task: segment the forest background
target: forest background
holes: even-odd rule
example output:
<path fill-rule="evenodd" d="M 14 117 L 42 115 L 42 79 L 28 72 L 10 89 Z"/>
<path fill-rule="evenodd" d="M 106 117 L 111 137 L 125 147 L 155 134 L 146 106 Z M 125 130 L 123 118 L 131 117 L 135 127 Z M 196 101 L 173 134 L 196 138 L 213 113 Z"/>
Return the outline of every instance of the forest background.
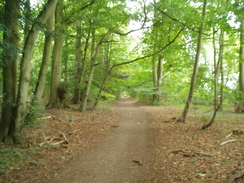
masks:
<path fill-rule="evenodd" d="M 235 112 L 242 113 L 244 106 L 243 33 L 244 29 L 243 18 L 244 3 L 240 0 L 233 1 L 227 0 L 188 0 L 183 3 L 177 0 L 161 1 L 112 0 L 72 1 L 59 0 L 37 1 L 8 0 L 0 2 L 1 14 L 1 76 L 0 80 L 2 84 L 1 93 L 1 104 L 0 141 L 5 144 L 19 144 L 23 143 L 22 129 L 24 125 L 34 125 L 43 108 L 67 108 L 70 101 L 79 105 L 79 111 L 96 108 L 99 102 L 109 102 L 124 96 L 133 96 L 144 102 L 149 102 L 154 105 L 173 105 L 186 104 L 183 112 L 177 121 L 185 123 L 190 104 L 214 106 L 214 117 L 218 110 L 223 110 L 227 107 L 235 106 Z M 213 121 L 202 128 L 208 128 Z"/>

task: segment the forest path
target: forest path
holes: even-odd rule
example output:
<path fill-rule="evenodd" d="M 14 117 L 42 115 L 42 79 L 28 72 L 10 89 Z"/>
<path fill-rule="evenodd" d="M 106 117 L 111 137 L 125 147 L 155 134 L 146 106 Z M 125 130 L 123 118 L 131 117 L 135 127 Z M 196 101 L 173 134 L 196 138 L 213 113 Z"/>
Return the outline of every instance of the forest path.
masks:
<path fill-rule="evenodd" d="M 149 124 L 151 118 L 149 114 L 135 104 L 135 100 L 127 98 L 124 98 L 115 105 L 115 109 L 119 116 L 118 124 L 119 128 L 114 128 L 104 141 L 98 144 L 91 149 L 87 149 L 86 152 L 82 153 L 80 160 L 73 163 L 69 170 L 58 176 L 58 179 L 54 182 L 65 183 L 117 183 L 124 183 L 149 182 L 152 177 L 154 159 L 156 134 L 158 131 Z"/>

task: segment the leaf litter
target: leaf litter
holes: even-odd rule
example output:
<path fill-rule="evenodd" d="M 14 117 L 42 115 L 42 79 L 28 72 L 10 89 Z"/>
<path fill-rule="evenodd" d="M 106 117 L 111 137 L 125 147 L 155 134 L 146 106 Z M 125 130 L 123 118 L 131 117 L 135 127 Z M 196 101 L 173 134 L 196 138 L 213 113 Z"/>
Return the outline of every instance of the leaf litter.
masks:
<path fill-rule="evenodd" d="M 206 130 L 201 130 L 204 121 L 200 113 L 195 110 L 190 113 L 187 123 L 179 123 L 175 122 L 181 111 L 179 108 L 168 106 L 151 106 L 141 105 L 139 106 L 149 112 L 152 116 L 151 125 L 159 129 L 159 133 L 155 134 L 157 139 L 154 145 L 156 157 L 152 160 L 153 168 L 150 180 L 154 182 L 177 182 L 181 183 L 188 182 L 203 183 L 208 182 L 215 183 L 226 182 L 242 166 L 243 158 L 243 133 L 229 135 L 232 131 L 244 129 L 244 120 L 243 116 L 230 115 L 224 116 L 220 113 L 213 126 Z M 46 109 L 45 121 L 34 127 L 28 127 L 24 128 L 25 143 L 17 148 L 27 149 L 36 149 L 31 153 L 22 152 L 21 156 L 29 156 L 24 163 L 16 167 L 12 167 L 3 174 L 0 182 L 43 182 L 50 181 L 59 175 L 59 172 L 70 168 L 69 164 L 75 157 L 80 156 L 84 150 L 89 150 L 96 144 L 101 142 L 110 132 L 114 128 L 120 127 L 116 124 L 117 118 L 116 113 L 112 110 L 102 110 L 88 111 L 81 113 L 75 110 L 69 109 L 62 110 L 58 109 Z M 240 141 L 235 141 L 221 145 L 221 143 L 233 139 L 240 139 Z M 7 148 L 16 148 L 12 146 L 5 146 L 1 145 L 0 150 Z M 242 182 L 238 179 L 234 182 Z"/>

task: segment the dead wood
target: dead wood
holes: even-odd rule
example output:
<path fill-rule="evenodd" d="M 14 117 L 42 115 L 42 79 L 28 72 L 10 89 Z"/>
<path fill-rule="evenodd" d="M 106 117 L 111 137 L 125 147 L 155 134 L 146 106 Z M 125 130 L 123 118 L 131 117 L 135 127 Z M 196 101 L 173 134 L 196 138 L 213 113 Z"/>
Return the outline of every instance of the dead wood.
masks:
<path fill-rule="evenodd" d="M 220 154 L 220 152 L 211 153 L 199 152 L 193 152 L 181 150 L 173 150 L 175 151 L 170 151 L 170 152 L 175 154 L 179 153 L 183 153 L 183 156 L 187 157 L 200 156 L 214 156 Z"/>
<path fill-rule="evenodd" d="M 236 173 L 230 176 L 226 181 L 226 183 L 232 183 L 236 180 L 242 178 L 244 175 L 244 168 L 243 170 L 244 167 L 242 166 L 239 167 L 235 170 L 234 170 Z"/>
<path fill-rule="evenodd" d="M 244 139 L 231 139 L 233 140 L 229 140 L 221 143 L 220 145 L 222 145 L 232 142 L 240 141 L 238 142 L 244 142 Z"/>
<path fill-rule="evenodd" d="M 230 134 L 229 134 L 225 137 L 226 139 L 230 137 L 232 135 L 240 135 L 244 134 L 244 131 L 242 130 L 232 130 Z"/>
<path fill-rule="evenodd" d="M 45 141 L 41 143 L 38 144 L 41 146 L 43 146 L 45 144 L 54 145 L 65 144 L 69 144 L 69 142 L 64 133 L 59 132 L 61 137 L 56 137 L 50 138 L 52 137 L 46 137 L 45 133 L 43 132 L 44 139 Z M 58 141 L 59 142 L 54 142 L 54 141 Z"/>
<path fill-rule="evenodd" d="M 133 162 L 138 164 L 139 165 L 143 165 L 143 163 L 141 161 L 137 160 L 133 160 Z"/>

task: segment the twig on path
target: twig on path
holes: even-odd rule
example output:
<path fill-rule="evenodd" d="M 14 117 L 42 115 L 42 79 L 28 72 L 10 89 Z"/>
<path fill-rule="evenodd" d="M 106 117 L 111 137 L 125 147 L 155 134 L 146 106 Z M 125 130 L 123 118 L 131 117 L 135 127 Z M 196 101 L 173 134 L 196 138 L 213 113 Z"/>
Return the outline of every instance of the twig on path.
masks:
<path fill-rule="evenodd" d="M 132 161 L 140 165 L 144 165 L 140 162 L 142 161 L 134 160 Z"/>
<path fill-rule="evenodd" d="M 230 137 L 232 134 L 239 135 L 244 134 L 244 132 L 241 130 L 232 130 L 230 134 L 225 137 L 226 139 Z"/>
<path fill-rule="evenodd" d="M 197 152 L 193 152 L 181 150 L 175 150 L 170 152 L 176 154 L 181 152 L 182 154 L 183 152 L 183 156 L 187 157 L 200 156 L 214 156 L 220 154 L 220 152 L 211 153 Z"/>
<path fill-rule="evenodd" d="M 231 139 L 233 140 L 229 140 L 221 143 L 220 145 L 222 145 L 232 142 L 241 141 L 239 142 L 244 142 L 244 139 Z"/>

